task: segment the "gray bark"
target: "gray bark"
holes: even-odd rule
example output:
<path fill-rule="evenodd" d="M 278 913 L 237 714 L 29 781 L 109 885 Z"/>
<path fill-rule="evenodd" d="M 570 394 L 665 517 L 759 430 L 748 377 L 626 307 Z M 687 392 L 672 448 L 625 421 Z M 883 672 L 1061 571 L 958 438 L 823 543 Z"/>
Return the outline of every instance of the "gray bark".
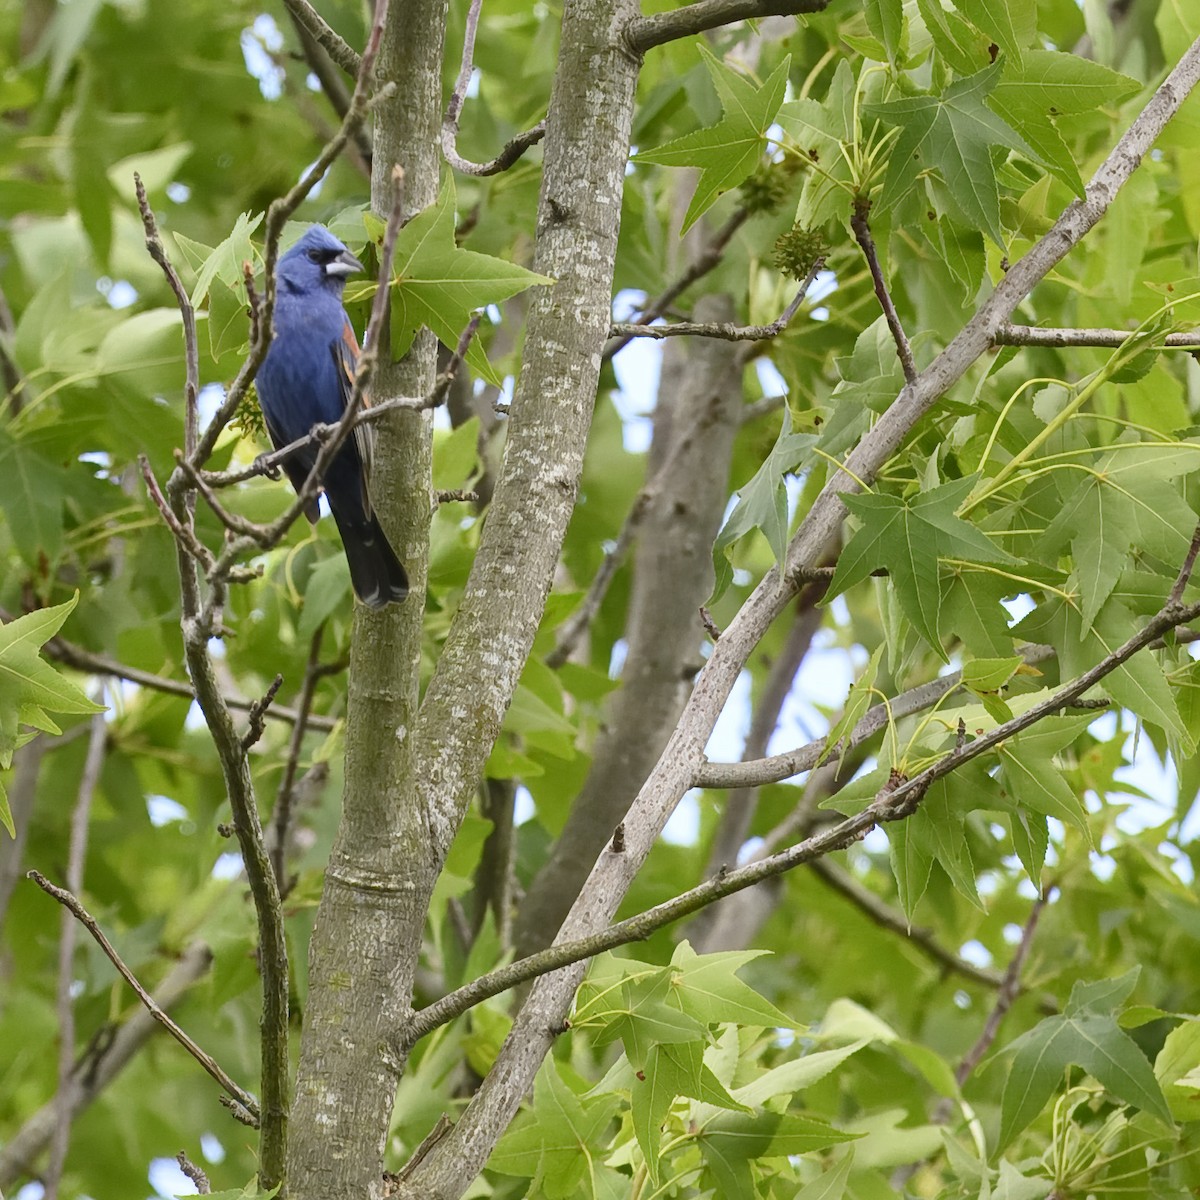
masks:
<path fill-rule="evenodd" d="M 411 594 L 405 603 L 376 613 L 356 604 L 349 679 L 343 814 L 326 873 L 324 891 L 309 952 L 309 997 L 302 1036 L 288 1159 L 288 1189 L 294 1200 L 379 1196 L 382 1185 L 382 1156 L 399 1076 L 398 1066 L 379 1052 L 384 1030 L 407 1017 L 429 894 L 441 863 L 430 844 L 420 803 L 413 790 L 413 727 L 418 697 L 420 652 L 431 505 L 431 425 L 428 413 L 396 411 L 379 424 L 372 495 L 382 523 L 410 575 Z M 437 133 L 440 126 L 440 72 L 446 0 L 393 0 L 376 69 L 378 82 L 398 81 L 396 93 L 376 109 L 372 201 L 376 213 L 391 209 L 393 166 L 404 169 L 405 214 L 410 215 L 435 200 L 438 187 Z M 424 332 L 403 362 L 382 362 L 372 391 L 376 400 L 425 394 L 434 382 L 436 343 Z"/>

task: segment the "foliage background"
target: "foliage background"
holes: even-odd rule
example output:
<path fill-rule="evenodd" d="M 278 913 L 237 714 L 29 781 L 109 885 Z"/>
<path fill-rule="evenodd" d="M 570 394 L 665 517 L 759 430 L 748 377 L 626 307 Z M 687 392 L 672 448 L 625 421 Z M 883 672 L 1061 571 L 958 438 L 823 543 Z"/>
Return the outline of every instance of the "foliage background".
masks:
<path fill-rule="evenodd" d="M 1198 671 L 1182 640 L 1120 669 L 1105 693 L 1132 716 L 1058 716 L 934 788 L 920 812 L 815 870 L 796 870 L 594 968 L 573 1021 L 475 1195 L 787 1195 L 890 1195 L 904 1166 L 920 1194 L 1188 1194 L 1197 1184 L 1194 1091 L 1173 1081 L 1198 1067 L 1196 842 L 1183 831 L 1197 793 Z M 830 276 L 781 338 L 687 376 L 702 351 L 666 351 L 657 411 L 650 449 L 629 408 L 652 397 L 659 355 L 634 346 L 604 370 L 577 502 L 541 630 L 488 767 L 480 809 L 467 814 L 432 902 L 415 990 L 420 1005 L 547 938 L 545 867 L 575 801 L 611 755 L 611 792 L 629 801 L 662 745 L 656 721 L 639 749 L 605 742 L 620 694 L 653 687 L 629 653 L 656 598 L 637 585 L 679 530 L 647 525 L 569 662 L 547 666 L 563 621 L 580 602 L 698 391 L 722 369 L 734 404 L 726 447 L 689 465 L 718 514 L 743 499 L 716 563 L 731 569 L 711 616 L 725 628 L 829 473 L 904 383 L 853 235 L 846 184 L 861 183 L 893 295 L 921 367 L 955 336 L 976 303 L 1053 222 L 1200 29 L 1186 4 L 1011 0 L 995 5 L 836 1 L 822 14 L 739 25 L 650 51 L 640 78 L 614 283 L 621 307 L 665 288 L 740 206 L 752 207 L 717 264 L 675 307 L 747 324 L 773 321 L 794 293 L 773 249 L 794 221 L 825 230 Z M 190 698 L 129 680 L 139 670 L 184 685 L 174 544 L 145 495 L 135 458 L 168 475 L 182 425 L 180 317 L 146 251 L 130 179 L 139 171 L 196 302 L 204 304 L 202 383 L 228 383 L 246 345 L 241 262 L 254 259 L 256 217 L 313 159 L 338 122 L 281 12 L 240 1 L 36 0 L 0 7 L 0 289 L 8 402 L 0 426 L 0 603 L 6 619 L 80 598 L 45 655 L 106 708 L 103 759 L 88 819 L 84 897 L 128 964 L 152 987 L 198 941 L 213 955 L 174 1015 L 239 1081 L 256 1080 L 258 996 L 253 913 L 218 823 L 229 818 L 221 772 Z M 901 722 L 848 756 L 849 767 L 743 791 L 690 792 L 683 832 L 658 842 L 623 903 L 622 915 L 659 903 L 727 861 L 713 847 L 751 853 L 788 818 L 792 838 L 868 801 L 894 765 L 910 774 L 952 745 L 958 715 L 980 731 L 1101 658 L 1161 607 L 1196 522 L 1196 364 L 1153 340 L 1196 321 L 1200 103 L 1193 97 L 1084 243 L 1039 286 L 1018 316 L 1030 324 L 1147 330 L 1132 350 L 1031 348 L 990 352 L 917 428 L 852 514 L 826 606 L 805 591 L 747 661 L 743 692 L 770 732 L 805 655 L 839 648 L 866 678 L 850 705 L 896 694 L 974 660 L 978 683 L 931 723 Z M 76 694 L 43 706 L 64 732 L 14 747 L 16 695 L 0 691 L 16 837 L 1 848 L 0 1128 L 14 1133 L 57 1092 L 56 917 L 50 900 L 19 876 L 29 866 L 61 880 L 93 726 Z M 156 1036 L 74 1122 L 61 1195 L 145 1195 L 149 1162 L 205 1143 L 216 1187 L 238 1187 L 254 1174 L 254 1135 L 231 1122 L 192 1060 Z M 344 663 L 352 627 L 348 580 L 328 521 L 262 557 L 263 579 L 233 592 L 217 657 L 225 690 L 252 700 L 281 672 L 281 702 L 296 704 L 309 662 Z M 558 8 L 488 0 L 459 152 L 480 160 L 545 113 L 557 58 Z M 346 681 L 336 670 L 315 680 L 286 910 L 297 1025 L 307 1004 L 306 949 L 339 810 Z M 477 283 L 485 352 L 435 433 L 434 486 L 491 488 L 505 427 L 492 413 L 520 366 L 525 295 Z M 393 1170 L 490 1068 L 510 1021 L 509 998 L 496 997 L 420 1043 L 400 1087 L 385 1162 Z M 454 194 L 461 247 L 531 267 L 541 162 L 536 151 L 494 179 L 458 178 Z M 437 660 L 479 542 L 479 510 L 445 503 L 433 517 L 421 670 Z M 95 945 L 81 938 L 73 964 L 76 1047 L 83 1056 L 136 1006 Z M 980 1036 L 1037 894 L 1030 878 L 1053 894 L 1036 924 L 999 1044 L 1010 1052 L 957 1087 L 950 1072 Z M 299 213 L 363 245 L 368 182 L 356 143 Z M 667 729 L 710 644 L 693 612 L 665 664 Z M 515 911 L 496 905 L 485 841 L 515 804 Z M 279 721 L 253 749 L 255 789 L 268 812 L 287 764 L 290 724 Z M 836 724 L 842 697 L 802 695 L 772 751 Z M 1123 769 L 1134 749 L 1172 763 L 1175 791 L 1148 802 Z M 259 479 L 225 496 L 234 512 L 266 520 L 287 503 L 280 485 Z M 324 3 L 320 12 L 355 47 L 364 41 L 360 4 Z M 739 85 L 759 108 L 751 134 L 720 132 Z M 722 197 L 712 181 L 750 146 L 751 186 Z M 764 952 L 712 960 L 713 982 L 690 974 L 680 937 L 709 952 Z M 464 12 L 452 4 L 446 33 L 445 91 L 458 68 Z M 252 433 L 222 440 L 216 466 L 262 450 Z M 1051 644 L 1056 655 L 1017 675 L 1014 644 Z M 765 128 L 792 152 L 767 168 Z M 198 531 L 215 546 L 221 527 L 201 505 Z M 28 1164 L 8 1164 L 7 1190 L 29 1177 Z M 1094 994 L 1071 989 L 1099 980 L 1126 980 Z M 847 1158 L 836 1130 L 863 1136 Z M 680 241 L 706 194 L 715 204 Z M 576 891 L 591 859 L 573 854 Z M 934 517 L 918 529 L 917 493 Z"/>

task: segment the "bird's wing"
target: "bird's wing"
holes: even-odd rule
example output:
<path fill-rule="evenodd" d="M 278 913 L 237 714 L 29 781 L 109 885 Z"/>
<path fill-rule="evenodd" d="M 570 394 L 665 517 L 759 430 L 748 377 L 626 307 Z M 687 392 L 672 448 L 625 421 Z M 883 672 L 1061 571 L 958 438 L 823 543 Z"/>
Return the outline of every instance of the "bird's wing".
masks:
<path fill-rule="evenodd" d="M 349 403 L 353 388 L 360 350 L 348 316 L 344 317 L 341 337 L 332 346 L 342 398 L 343 412 Z M 356 426 L 353 435 L 363 470 L 363 501 L 365 514 L 369 517 L 372 511 L 368 485 L 373 460 L 374 434 L 372 426 L 364 423 Z M 362 399 L 363 408 L 370 408 L 370 397 L 364 392 Z"/>

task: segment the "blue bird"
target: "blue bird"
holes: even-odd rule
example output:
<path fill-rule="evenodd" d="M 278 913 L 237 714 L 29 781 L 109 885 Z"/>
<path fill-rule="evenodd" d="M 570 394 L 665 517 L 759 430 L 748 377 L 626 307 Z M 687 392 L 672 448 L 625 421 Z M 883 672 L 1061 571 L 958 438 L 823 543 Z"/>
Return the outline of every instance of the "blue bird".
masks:
<path fill-rule="evenodd" d="M 273 341 L 255 382 L 271 440 L 277 449 L 307 435 L 317 423 L 336 424 L 349 402 L 360 350 L 341 300 L 347 276 L 363 271 L 363 266 L 328 229 L 314 224 L 278 262 Z M 370 424 L 358 424 L 325 472 L 323 487 L 342 539 L 355 594 L 373 610 L 404 599 L 408 593 L 408 578 L 373 512 L 368 489 L 374 438 Z M 300 491 L 317 458 L 317 447 L 313 444 L 294 454 L 283 466 L 295 489 Z M 318 519 L 319 508 L 315 499 L 305 512 L 311 523 Z"/>

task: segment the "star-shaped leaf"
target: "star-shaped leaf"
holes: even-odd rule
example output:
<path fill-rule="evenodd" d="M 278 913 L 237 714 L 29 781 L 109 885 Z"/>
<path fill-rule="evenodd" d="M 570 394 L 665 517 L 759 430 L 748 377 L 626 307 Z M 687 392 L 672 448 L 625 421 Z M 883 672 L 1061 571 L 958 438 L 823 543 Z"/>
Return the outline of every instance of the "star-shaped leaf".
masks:
<path fill-rule="evenodd" d="M 551 1200 L 564 1200 L 575 1193 L 588 1170 L 603 1153 L 599 1144 L 619 1101 L 615 1093 L 592 1098 L 577 1096 L 562 1077 L 556 1060 L 550 1056 L 536 1078 L 532 1113 L 523 1115 L 500 1141 L 488 1162 L 489 1168 L 508 1175 L 531 1177 L 535 1181 L 530 1193 L 544 1196 Z"/>
<path fill-rule="evenodd" d="M 417 215 L 399 233 L 394 257 L 391 305 L 391 352 L 398 358 L 408 351 L 418 330 L 427 326 L 446 345 L 455 346 L 475 310 L 507 299 L 536 284 L 552 284 L 554 280 L 498 258 L 459 248 L 455 239 L 456 192 L 452 176 L 448 175 L 436 202 Z M 476 338 L 468 348 L 466 360 L 484 377 L 497 386 L 502 382 Z"/>
<path fill-rule="evenodd" d="M 941 594 L 938 561 L 942 557 L 978 562 L 1016 562 L 972 525 L 954 515 L 955 508 L 965 499 L 975 481 L 973 476 L 943 484 L 917 496 L 911 503 L 897 496 L 874 494 L 843 496 L 843 501 L 862 524 L 842 552 L 826 598 L 831 600 L 881 567 L 886 567 L 904 613 L 931 646 L 941 654 L 940 621 Z"/>
<path fill-rule="evenodd" d="M 1112 1009 L 1123 1000 L 1136 981 L 1136 970 L 1117 980 L 1104 980 L 1097 984 L 1076 983 L 1064 1014 L 1045 1019 L 1007 1047 L 1013 1056 L 1002 1100 L 1002 1120 L 999 1141 L 1001 1149 L 1036 1117 L 1061 1081 L 1066 1067 L 1076 1065 L 1092 1075 L 1117 1098 L 1171 1125 L 1171 1114 L 1150 1064 L 1137 1044 L 1121 1029 Z"/>
<path fill-rule="evenodd" d="M 937 169 L 967 224 L 983 229 L 997 245 L 1004 245 L 999 216 L 999 195 L 992 153 L 994 147 L 1015 150 L 1040 163 L 1042 158 L 1018 133 L 986 106 L 985 101 L 1000 79 L 1000 67 L 998 63 L 950 85 L 941 95 L 914 96 L 866 106 L 868 114 L 900 127 L 879 203 L 892 208 L 915 186 L 920 174 L 913 161 Z"/>
<path fill-rule="evenodd" d="M 701 176 L 682 224 L 682 234 L 726 192 L 738 186 L 750 175 L 761 159 L 767 132 L 783 102 L 791 56 L 784 59 L 760 88 L 702 48 L 705 61 L 722 104 L 724 116 L 717 124 L 685 135 L 657 148 L 639 153 L 634 161 L 670 166 L 688 166 L 700 168 Z"/>
<path fill-rule="evenodd" d="M 792 432 L 790 412 L 785 405 L 780 435 L 766 460 L 748 483 L 739 490 L 737 502 L 725 522 L 713 546 L 715 582 L 711 603 L 722 595 L 733 579 L 729 550 L 740 538 L 755 528 L 759 528 L 767 539 L 778 562 L 782 564 L 787 550 L 788 502 L 784 476 L 796 469 L 817 439 L 815 435 Z"/>
<path fill-rule="evenodd" d="M 1051 816 L 1074 826 L 1090 841 L 1090 834 L 1082 801 L 1066 782 L 1052 759 L 1080 735 L 1093 718 L 1088 715 L 1081 717 L 1050 717 L 998 746 L 997 754 L 1002 766 L 1002 782 L 1019 804 L 1045 816 Z"/>
<path fill-rule="evenodd" d="M 1136 81 L 1096 62 L 1071 54 L 1042 50 L 1027 50 L 1020 61 L 1014 60 L 1006 65 L 1002 79 L 987 98 L 988 106 L 1024 137 L 1039 153 L 1050 170 L 1080 196 L 1084 194 L 1082 181 L 1072 153 L 1056 127 L 1056 119 L 1061 116 L 1093 112 L 1105 105 L 1118 102 L 1139 89 Z"/>

